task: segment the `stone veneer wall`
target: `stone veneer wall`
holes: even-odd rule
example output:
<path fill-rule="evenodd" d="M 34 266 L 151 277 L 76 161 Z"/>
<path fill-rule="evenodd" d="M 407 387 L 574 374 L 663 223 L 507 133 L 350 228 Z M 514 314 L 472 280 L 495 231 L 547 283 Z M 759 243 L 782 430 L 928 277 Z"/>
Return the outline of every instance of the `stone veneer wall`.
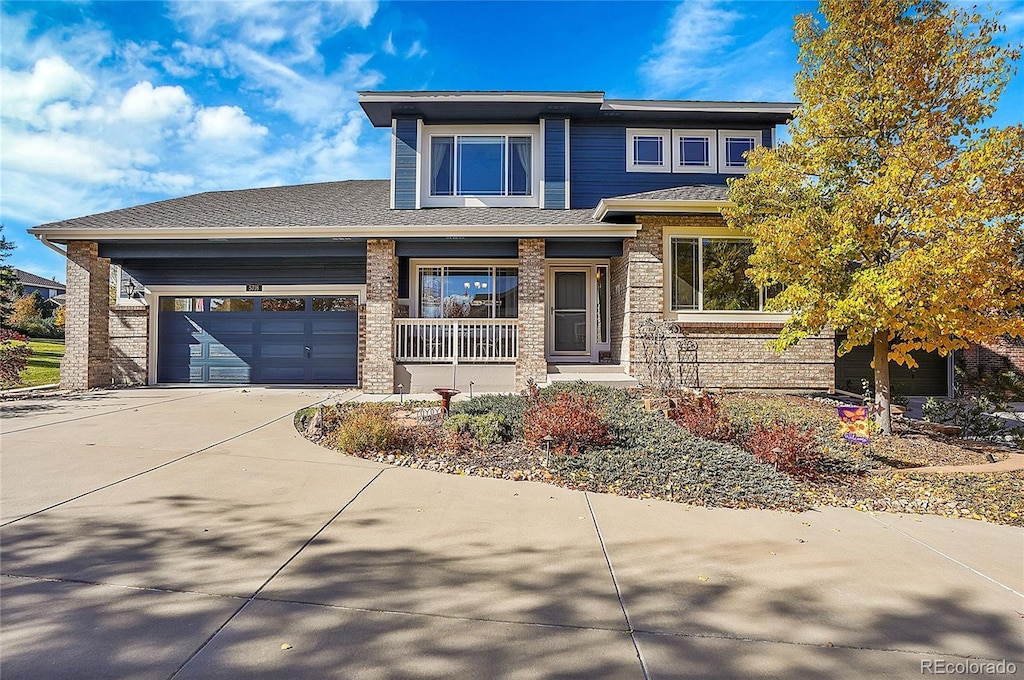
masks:
<path fill-rule="evenodd" d="M 546 381 L 547 375 L 545 321 L 546 317 L 545 294 L 545 239 L 519 239 L 518 246 L 519 260 L 518 280 L 519 284 L 518 313 L 518 356 L 515 368 L 515 389 L 520 390 L 525 389 L 529 377 L 540 383 Z"/>
<path fill-rule="evenodd" d="M 766 348 L 767 342 L 777 337 L 782 324 L 751 321 L 723 322 L 702 322 L 694 318 L 679 324 L 685 333 L 698 343 L 698 367 L 702 387 L 746 389 L 833 389 L 835 376 L 834 335 L 828 331 L 808 338 L 780 355 Z M 642 216 L 637 219 L 643 225 L 636 238 L 625 241 L 623 257 L 612 259 L 610 276 L 612 289 L 611 324 L 612 355 L 634 375 L 643 374 L 639 346 L 634 339 L 636 330 L 646 318 L 665 318 L 665 293 L 663 237 L 666 226 L 695 229 L 720 228 L 726 225 L 719 215 Z"/>
<path fill-rule="evenodd" d="M 119 306 L 109 310 L 109 341 L 112 384 L 122 386 L 147 384 L 148 370 L 148 336 L 149 306 Z"/>
<path fill-rule="evenodd" d="M 111 365 L 109 354 L 109 259 L 98 257 L 98 246 L 96 242 L 82 241 L 70 241 L 67 248 L 65 351 L 61 364 L 61 386 L 66 389 L 81 390 L 97 387 L 108 387 L 111 383 Z"/>
<path fill-rule="evenodd" d="M 397 293 L 397 259 L 395 255 L 395 243 L 393 239 L 369 239 L 367 243 L 366 274 L 365 337 L 365 359 L 362 363 L 362 383 L 363 391 L 370 394 L 394 394 L 394 374 L 395 366 L 393 336 L 393 323 Z"/>

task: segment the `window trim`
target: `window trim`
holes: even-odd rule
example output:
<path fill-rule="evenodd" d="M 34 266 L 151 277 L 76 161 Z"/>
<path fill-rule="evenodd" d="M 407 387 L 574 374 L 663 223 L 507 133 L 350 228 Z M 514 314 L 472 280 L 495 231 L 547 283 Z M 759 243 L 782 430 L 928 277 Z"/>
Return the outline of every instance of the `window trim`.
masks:
<path fill-rule="evenodd" d="M 672 239 L 699 239 L 750 240 L 749 238 L 726 227 L 689 228 L 683 227 L 666 227 L 663 231 L 662 257 L 663 261 L 663 305 L 665 319 L 676 321 L 723 322 L 775 322 L 782 323 L 790 318 L 791 314 L 763 311 L 765 299 L 763 289 L 759 291 L 759 310 L 703 310 L 703 268 L 699 270 L 700 291 L 699 308 L 695 310 L 672 310 L 672 266 Z"/>
<path fill-rule="evenodd" d="M 749 138 L 753 140 L 753 149 L 763 146 L 763 130 L 724 130 L 718 130 L 718 165 L 720 174 L 746 174 L 751 171 L 746 161 L 742 167 L 727 165 L 727 147 L 728 139 L 733 138 Z"/>
<path fill-rule="evenodd" d="M 667 173 L 672 172 L 673 159 L 672 146 L 672 131 L 668 129 L 644 128 L 626 128 L 626 172 L 659 173 Z M 637 165 L 635 157 L 635 137 L 660 137 L 663 145 L 663 162 L 659 165 Z"/>
<path fill-rule="evenodd" d="M 718 156 L 719 156 L 717 131 L 712 129 L 672 129 L 672 172 L 677 173 L 694 173 L 717 174 L 718 170 Z M 679 145 L 683 137 L 700 137 L 706 139 L 708 144 L 708 164 L 701 166 L 686 166 L 682 164 L 683 160 Z"/>
<path fill-rule="evenodd" d="M 540 123 L 535 125 L 421 125 L 417 153 L 417 166 L 419 170 L 418 207 L 540 207 L 543 178 L 543 154 Z M 455 137 L 459 136 L 482 136 L 529 137 L 531 141 L 531 171 L 530 194 L 526 196 L 489 196 L 469 195 L 435 196 L 431 194 L 431 154 L 433 137 Z"/>

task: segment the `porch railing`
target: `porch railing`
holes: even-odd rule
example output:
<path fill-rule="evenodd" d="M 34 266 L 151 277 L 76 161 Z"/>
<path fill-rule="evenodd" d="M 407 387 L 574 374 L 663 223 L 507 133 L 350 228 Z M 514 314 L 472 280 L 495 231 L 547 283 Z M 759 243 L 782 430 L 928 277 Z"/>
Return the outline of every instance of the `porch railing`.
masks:
<path fill-rule="evenodd" d="M 473 319 L 455 318 L 433 319 L 418 318 L 414 319 L 394 319 L 394 332 L 395 356 L 397 362 L 422 363 L 515 363 L 518 353 L 518 325 L 516 319 Z"/>

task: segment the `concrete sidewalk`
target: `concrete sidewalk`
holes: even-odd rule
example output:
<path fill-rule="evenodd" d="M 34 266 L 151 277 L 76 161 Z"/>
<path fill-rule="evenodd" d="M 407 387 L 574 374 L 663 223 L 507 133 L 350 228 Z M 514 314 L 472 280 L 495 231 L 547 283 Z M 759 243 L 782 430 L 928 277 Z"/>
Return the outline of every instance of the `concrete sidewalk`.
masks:
<path fill-rule="evenodd" d="M 562 678 L 921 677 L 922 662 L 1012 661 L 1024 673 L 1024 532 L 1015 528 L 928 516 L 875 515 L 831 508 L 801 514 L 698 508 L 575 492 L 539 484 L 454 476 L 383 466 L 323 450 L 296 435 L 290 422 L 294 410 L 325 398 L 355 398 L 314 389 L 143 389 L 11 402 L 2 405 L 0 527 L 0 675 L 6 678 Z"/>

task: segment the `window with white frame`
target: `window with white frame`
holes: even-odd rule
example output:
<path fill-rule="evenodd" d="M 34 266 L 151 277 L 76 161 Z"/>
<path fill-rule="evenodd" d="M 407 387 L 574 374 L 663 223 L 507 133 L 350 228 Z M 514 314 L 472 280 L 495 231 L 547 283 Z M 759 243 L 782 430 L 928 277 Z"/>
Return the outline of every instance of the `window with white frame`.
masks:
<path fill-rule="evenodd" d="M 531 196 L 533 192 L 533 148 L 532 137 L 528 135 L 480 134 L 451 134 L 430 136 L 429 185 L 430 196 L 439 197 L 472 196 L 497 197 L 520 197 Z"/>
<path fill-rule="evenodd" d="M 750 239 L 702 237 L 672 237 L 669 242 L 670 307 L 672 311 L 762 311 L 768 299 L 778 292 L 775 288 L 764 291 L 747 277 L 748 260 L 755 250 Z"/>
<path fill-rule="evenodd" d="M 518 318 L 518 268 L 514 266 L 465 265 L 461 266 L 417 266 L 418 300 L 419 318 Z"/>
<path fill-rule="evenodd" d="M 727 173 L 744 173 L 749 171 L 745 154 L 760 145 L 760 131 L 753 131 L 719 130 L 719 164 L 720 172 Z"/>
<path fill-rule="evenodd" d="M 673 172 L 694 172 L 713 173 L 717 171 L 717 136 L 715 130 L 673 130 L 672 134 L 673 168 Z"/>
<path fill-rule="evenodd" d="M 651 129 L 627 129 L 627 151 L 626 168 L 627 172 L 671 172 L 671 152 L 670 143 L 671 135 L 669 130 Z"/>

